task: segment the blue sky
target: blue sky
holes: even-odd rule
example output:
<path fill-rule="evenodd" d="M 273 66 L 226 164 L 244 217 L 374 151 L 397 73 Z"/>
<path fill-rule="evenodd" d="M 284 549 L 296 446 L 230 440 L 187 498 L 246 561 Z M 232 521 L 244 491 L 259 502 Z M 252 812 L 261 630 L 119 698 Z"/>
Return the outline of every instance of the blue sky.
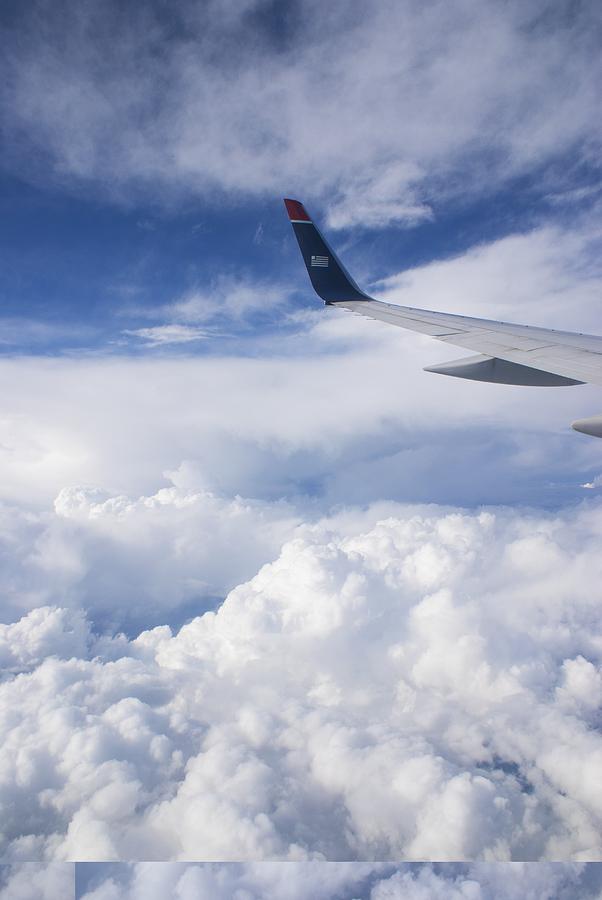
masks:
<path fill-rule="evenodd" d="M 195 379 L 194 360 L 214 358 L 222 360 L 302 358 L 314 370 L 319 358 L 342 359 L 341 380 L 351 377 L 365 382 L 365 360 L 353 364 L 354 354 L 381 354 L 373 339 L 386 340 L 392 363 L 386 374 L 373 365 L 374 407 L 367 421 L 345 439 L 342 451 L 349 476 L 346 488 L 329 493 L 334 455 L 311 440 L 316 427 L 308 422 L 308 445 L 288 450 L 285 471 L 278 475 L 282 460 L 256 463 L 253 449 L 244 479 L 211 461 L 214 482 L 220 489 L 266 498 L 325 495 L 327 504 L 388 499 L 462 504 L 512 502 L 557 507 L 585 496 L 581 485 L 596 478 L 599 466 L 595 443 L 567 431 L 570 420 L 595 411 L 596 389 L 526 390 L 476 386 L 422 373 L 421 367 L 443 359 L 453 351 L 412 335 L 386 334 L 387 326 L 343 321 L 338 325 L 311 290 L 279 195 L 306 193 L 280 186 L 279 194 L 255 197 L 234 194 L 224 201 L 196 196 L 177 202 L 153 204 L 151 195 L 123 205 L 105 196 L 98 185 L 26 183 L 22 177 L 4 174 L 4 265 L 0 279 L 3 301 L 3 333 L 0 350 L 6 360 L 53 358 L 75 366 L 75 361 L 147 360 L 166 365 L 169 360 L 188 359 Z M 366 227 L 361 221 L 329 233 L 358 280 L 388 298 L 417 306 L 593 332 L 599 329 L 594 292 L 600 284 L 596 169 L 583 164 L 560 199 L 550 198 L 550 181 L 559 164 L 554 158 L 548 166 L 491 188 L 491 193 L 463 194 L 432 203 L 426 220 Z M 489 247 L 493 258 L 505 240 L 525 241 L 521 265 L 505 294 L 494 281 L 513 256 L 474 276 L 463 293 L 463 261 Z M 419 427 L 407 420 L 407 390 L 417 399 L 424 389 L 432 396 Z M 538 448 L 532 465 L 514 465 L 526 429 Z M 534 433 L 529 409 L 547 409 L 546 434 Z M 307 203 L 318 220 L 328 221 L 329 196 Z M 448 260 L 451 276 L 430 286 L 430 273 Z M 378 398 L 385 377 L 394 392 L 382 410 Z M 444 478 L 440 457 L 443 446 L 454 477 Z M 156 469 L 153 478 L 133 489 L 149 490 L 160 476 Z M 163 468 L 177 467 L 182 459 L 163 457 Z M 542 233 L 543 243 L 534 255 L 529 243 Z M 463 413 L 469 397 L 479 397 L 470 415 Z M 509 410 L 497 420 L 490 414 L 499 404 Z M 98 484 L 94 472 L 84 473 L 84 483 Z M 407 270 L 417 287 L 408 291 Z M 254 395 L 247 401 L 261 406 L 261 396 Z M 555 249 L 564 246 L 561 260 L 554 259 Z M 409 454 L 414 460 L 409 470 L 403 465 Z M 408 349 L 414 357 L 402 365 Z M 391 289 L 379 279 L 392 278 Z M 515 401 L 524 411 L 512 412 Z"/>
<path fill-rule="evenodd" d="M 250 338 L 289 324 L 286 312 L 316 305 L 301 271 L 280 204 L 282 195 L 302 196 L 317 216 L 339 229 L 334 239 L 366 282 L 465 252 L 473 246 L 553 223 L 568 225 L 599 199 L 600 181 L 593 86 L 598 20 L 595 4 L 507 4 L 503 10 L 487 4 L 476 9 L 467 1 L 442 14 L 435 5 L 392 12 L 383 2 L 361 16 L 349 5 L 324 10 L 250 1 L 236 12 L 228 6 L 149 3 L 127 13 L 115 5 L 84 4 L 70 17 L 68 4 L 5 5 L 2 16 L 6 45 L 2 185 L 3 238 L 2 309 L 6 320 L 3 353 L 145 352 L 149 341 L 130 332 L 165 324 L 165 307 L 199 287 L 210 290 L 224 277 L 273 287 L 286 302 L 276 315 L 257 301 L 241 320 L 213 323 L 210 340 L 168 349 L 195 353 L 252 352 Z M 328 55 L 328 32 L 339 40 L 339 57 Z M 432 306 L 445 305 L 445 296 L 432 296 Z"/>
<path fill-rule="evenodd" d="M 570 432 L 569 421 L 598 411 L 597 388 L 526 389 L 474 384 L 424 373 L 421 368 L 455 354 L 435 341 L 324 309 L 310 288 L 282 203 L 282 196 L 299 196 L 324 227 L 358 281 L 392 302 L 596 333 L 600 328 L 600 138 L 595 87 L 600 19 L 597 4 L 491 3 L 374 4 L 369 10 L 347 5 L 249 3 L 147 4 L 126 11 L 118 4 L 18 4 L 3 7 L 4 67 L 2 155 L 1 372 L 5 399 L 2 441 L 6 502 L 37 511 L 47 510 L 63 490 L 83 489 L 95 497 L 149 497 L 175 481 L 229 498 L 288 504 L 294 515 L 313 520 L 346 505 L 368 506 L 375 501 L 450 504 L 468 508 L 500 503 L 557 510 L 576 502 L 594 502 L 601 478 L 598 442 Z"/>
<path fill-rule="evenodd" d="M 164 306 L 198 287 L 208 290 L 225 277 L 270 284 L 281 294 L 284 307 L 262 309 L 260 302 L 243 321 L 212 328 L 209 341 L 169 347 L 170 352 L 215 353 L 253 353 L 253 338 L 273 328 L 289 329 L 288 313 L 301 308 L 317 309 L 319 303 L 306 280 L 279 196 L 250 200 L 245 196 L 224 205 L 195 198 L 169 210 L 148 200 L 125 209 L 87 191 L 65 192 L 54 185 L 40 187 L 5 173 L 2 182 L 2 214 L 7 225 L 3 236 L 2 307 L 6 329 L 0 348 L 3 354 L 97 352 L 135 354 L 157 350 L 127 331 L 164 324 Z M 401 271 L 462 254 L 476 244 L 488 243 L 509 234 L 526 232 L 544 223 L 570 224 L 573 216 L 597 200 L 597 170 L 587 167 L 574 174 L 574 190 L 591 189 L 577 204 L 571 195 L 559 203 L 552 203 L 547 192 L 550 173 L 540 171 L 513 181 L 485 197 L 460 197 L 432 207 L 432 218 L 407 229 L 395 223 L 386 227 L 364 228 L 361 222 L 334 235 L 336 243 L 344 248 L 349 264 L 362 273 L 368 284 Z M 314 201 L 315 217 L 325 217 L 324 203 Z M 566 312 L 567 327 L 573 327 L 571 311 Z M 446 298 L 432 297 L 433 308 Z"/>
<path fill-rule="evenodd" d="M 253 0 L 131 4 L 34 0 L 4 5 L 0 14 L 0 250 L 0 588 L 2 595 L 0 789 L 3 858 L 10 860 L 379 860 L 596 860 L 601 858 L 600 627 L 602 444 L 570 430 L 570 422 L 602 409 L 597 386 L 544 389 L 482 384 L 425 373 L 422 368 L 461 355 L 435 340 L 323 307 L 311 290 L 281 200 L 286 195 L 304 200 L 360 284 L 393 303 L 594 333 L 601 332 L 600 3 L 464 0 L 275 3 Z"/>

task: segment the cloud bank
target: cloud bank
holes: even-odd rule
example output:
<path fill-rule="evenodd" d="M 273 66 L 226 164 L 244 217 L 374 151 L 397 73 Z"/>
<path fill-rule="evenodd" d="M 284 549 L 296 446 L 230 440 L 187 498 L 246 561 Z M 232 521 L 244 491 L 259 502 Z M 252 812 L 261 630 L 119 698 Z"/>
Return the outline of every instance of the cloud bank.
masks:
<path fill-rule="evenodd" d="M 97 866 L 97 886 L 81 895 L 82 900 L 160 900 L 167 895 L 182 900 L 312 900 L 465 900 L 552 900 L 571 900 L 575 897 L 595 899 L 601 897 L 602 869 L 599 865 L 551 864 L 501 864 L 409 865 L 338 863 L 270 863 L 182 865 L 139 863 L 132 866 Z M 103 868 L 112 872 L 102 876 Z"/>
<path fill-rule="evenodd" d="M 42 864 L 36 863 L 21 863 L 12 865 L 0 865 L 0 900 L 71 900 L 75 900 L 74 883 L 74 870 L 71 864 L 53 863 Z"/>
<path fill-rule="evenodd" d="M 599 390 L 592 386 L 567 389 L 516 388 L 465 382 L 421 372 L 421 366 L 459 355 L 456 349 L 397 329 L 328 310 L 304 311 L 292 316 L 283 335 L 252 339 L 243 357 L 213 349 L 214 355 L 177 358 L 16 358 L 0 360 L 2 412 L 0 419 L 0 552 L 3 564 L 0 576 L 6 621 L 42 605 L 87 609 L 95 625 L 121 627 L 134 634 L 154 623 L 176 624 L 212 605 L 238 584 L 252 577 L 304 523 L 315 523 L 341 505 L 393 500 L 471 505 L 498 503 L 538 504 L 548 507 L 569 503 L 599 489 L 600 459 L 597 441 L 571 433 L 568 422 L 599 410 Z M 595 330 L 602 284 L 595 223 L 588 215 L 576 230 L 542 228 L 477 247 L 455 259 L 414 268 L 380 284 L 385 297 L 425 308 L 446 293 L 448 309 L 525 320 L 547 325 Z M 168 309 L 180 329 L 209 315 L 205 297 L 194 293 Z M 257 303 L 259 295 L 239 285 L 226 304 L 234 316 Z M 165 334 L 160 326 L 146 330 L 157 338 Z"/>
<path fill-rule="evenodd" d="M 251 576 L 262 563 L 273 558 L 302 519 L 287 502 L 268 503 L 240 498 L 226 499 L 202 489 L 187 489 L 173 484 L 151 495 L 133 499 L 123 495 L 111 495 L 98 489 L 64 488 L 54 501 L 54 511 L 35 514 L 22 508 L 6 507 L 0 511 L 3 532 L 0 544 L 5 565 L 0 581 L 4 591 L 4 616 L 18 616 L 20 611 L 59 601 L 77 611 L 84 607 L 99 627 L 139 628 L 156 621 L 177 621 L 210 607 L 240 581 Z"/>
<path fill-rule="evenodd" d="M 362 4 L 290 4 L 276 11 L 268 2 L 191 4 L 184 1 L 167 11 L 159 4 L 126 11 L 118 4 L 51 4 L 41 0 L 6 18 L 1 100 L 6 127 L 5 164 L 28 177 L 51 173 L 63 184 L 94 185 L 120 203 L 142 192 L 156 200 L 188 196 L 281 195 L 284 187 L 327 200 L 330 226 L 412 224 L 431 216 L 431 202 L 487 192 L 514 176 L 533 173 L 545 187 L 544 169 L 570 153 L 570 162 L 547 172 L 557 197 L 581 166 L 594 162 L 600 139 L 597 95 L 599 9 L 597 4 L 494 3 L 471 0 Z"/>
<path fill-rule="evenodd" d="M 95 636 L 80 615 L 49 606 L 3 628 L 2 651 L 11 673 L 0 688 L 4 739 L 0 753 L 0 800 L 3 806 L 3 855 L 16 859 L 156 859 L 261 860 L 348 859 L 599 860 L 602 811 L 597 787 L 602 759 L 599 720 L 602 690 L 598 589 L 601 579 L 600 511 L 596 504 L 557 514 L 396 509 L 341 512 L 286 542 L 277 558 L 231 592 L 218 610 L 195 618 L 174 634 L 166 625 L 145 631 L 133 640 Z"/>
<path fill-rule="evenodd" d="M 194 463 L 206 488 L 229 496 L 282 497 L 297 490 L 330 493 L 331 502 L 370 502 L 367 485 L 375 482 L 385 498 L 401 483 L 404 498 L 469 503 L 481 500 L 526 500 L 544 468 L 554 480 L 598 459 L 596 443 L 570 433 L 568 423 L 598 410 L 598 390 L 590 386 L 566 389 L 516 388 L 465 382 L 421 372 L 422 367 L 462 355 L 462 351 L 419 335 L 318 307 L 282 317 L 283 332 L 253 339 L 225 350 L 217 338 L 193 344 L 205 356 L 177 359 L 90 358 L 86 359 L 3 359 L 0 363 L 3 410 L 0 422 L 0 464 L 3 476 L 2 499 L 50 504 L 63 487 L 81 484 L 105 488 L 112 494 L 153 495 L 165 471 L 177 470 L 184 459 Z M 602 283 L 599 225 L 592 214 L 568 228 L 539 228 L 479 246 L 458 257 L 397 273 L 377 286 L 385 298 L 410 305 L 590 332 L 597 331 Z M 157 311 L 158 319 L 138 337 L 153 343 L 196 335 L 215 310 L 204 295 L 194 292 Z M 217 306 L 235 317 L 263 303 L 267 286 L 244 284 L 219 292 Z M 445 459 L 454 470 L 455 496 L 438 463 L 440 445 L 445 445 Z M 504 487 L 497 497 L 485 496 L 481 485 L 494 482 Z M 491 461 L 491 470 L 475 491 L 475 479 Z M 273 287 L 266 301 L 272 307 L 277 293 Z M 529 466 L 528 479 L 521 480 L 521 468 Z"/>

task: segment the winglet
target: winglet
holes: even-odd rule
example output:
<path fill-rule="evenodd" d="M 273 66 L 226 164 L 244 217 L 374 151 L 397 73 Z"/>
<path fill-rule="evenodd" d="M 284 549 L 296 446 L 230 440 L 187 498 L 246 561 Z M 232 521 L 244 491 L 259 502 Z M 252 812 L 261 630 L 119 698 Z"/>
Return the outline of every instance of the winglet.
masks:
<path fill-rule="evenodd" d="M 327 303 L 345 302 L 370 299 L 357 285 L 311 219 L 300 201 L 286 198 L 284 202 L 312 284 L 317 294 Z"/>
<path fill-rule="evenodd" d="M 283 199 L 291 222 L 311 222 L 310 218 L 301 202 L 293 199 Z"/>

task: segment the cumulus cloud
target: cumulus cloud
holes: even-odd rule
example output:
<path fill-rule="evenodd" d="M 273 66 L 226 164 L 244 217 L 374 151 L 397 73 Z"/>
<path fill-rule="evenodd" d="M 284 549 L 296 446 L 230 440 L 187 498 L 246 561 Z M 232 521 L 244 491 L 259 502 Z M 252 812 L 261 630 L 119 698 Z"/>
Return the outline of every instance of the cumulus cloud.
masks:
<path fill-rule="evenodd" d="M 35 179 L 37 166 L 65 181 L 92 183 L 121 202 L 141 189 L 156 199 L 197 195 L 212 199 L 225 193 L 280 194 L 283 184 L 329 201 L 331 225 L 411 223 L 428 217 L 431 199 L 482 192 L 519 173 L 536 173 L 570 151 L 573 165 L 593 160 L 599 145 L 597 7 L 595 3 L 551 7 L 542 2 L 497 4 L 463 0 L 454 3 L 384 2 L 366 5 L 315 2 L 274 12 L 268 3 L 177 5 L 166 16 L 160 6 L 147 5 L 127 16 L 116 2 L 101 8 L 92 3 L 51 5 L 42 0 L 25 8 L 5 25 L 2 104 L 9 146 L 5 154 L 8 166 Z M 554 193 L 571 188 L 570 165 L 555 173 Z"/>
<path fill-rule="evenodd" d="M 555 863 L 461 864 L 431 866 L 427 864 L 305 863 L 179 864 L 140 863 L 132 865 L 79 866 L 80 870 L 92 869 L 87 878 L 97 883 L 81 895 L 83 900 L 159 900 L 167 895 L 182 900 L 303 900 L 438 900 L 515 900 L 520 897 L 529 900 L 573 900 L 577 895 L 581 898 L 599 898 L 602 885 L 602 867 L 595 864 L 583 865 Z"/>
<path fill-rule="evenodd" d="M 74 656 L 86 656 L 90 640 L 90 629 L 84 613 L 80 610 L 74 610 L 67 619 L 63 610 L 56 608 L 41 607 L 35 609 L 26 617 L 12 624 L 0 624 L 0 665 L 4 673 L 11 671 L 21 671 L 39 664 L 49 655 L 56 655 L 67 658 Z"/>
<path fill-rule="evenodd" d="M 192 489 L 177 485 L 188 471 L 186 465 L 172 475 L 173 483 L 152 495 L 133 498 L 88 488 L 64 488 L 55 499 L 53 512 L 34 513 L 10 506 L 0 511 L 3 530 L 0 545 L 4 560 L 4 572 L 0 579 L 3 589 L 4 616 L 18 616 L 21 610 L 53 602 L 71 606 L 74 611 L 71 642 L 85 640 L 85 629 L 76 610 L 83 606 L 98 624 L 140 629 L 154 621 L 178 621 L 212 605 L 240 581 L 250 577 L 263 562 L 273 558 L 301 520 L 290 504 L 223 498 L 201 488 Z M 39 645 L 42 653 L 48 642 L 56 640 L 54 618 L 35 631 L 34 645 L 18 639 L 13 646 L 33 658 Z M 0 659 L 3 647 L 12 666 L 12 630 L 22 627 L 15 623 L 0 640 Z"/>
<path fill-rule="evenodd" d="M 389 874 L 394 867 L 386 864 L 356 863 L 267 863 L 203 864 L 199 865 L 146 863 L 131 865 L 110 865 L 80 864 L 82 881 L 96 885 L 82 894 L 82 900 L 138 900 L 157 900 L 166 896 L 177 897 L 181 900 L 210 898 L 214 900 L 230 900 L 235 897 L 244 900 L 273 900 L 303 900 L 310 897 L 320 900 L 346 896 L 357 896 L 357 892 L 384 873 Z"/>
<path fill-rule="evenodd" d="M 469 866 L 439 866 L 435 872 L 430 866 L 414 867 L 411 872 L 401 870 L 375 884 L 369 896 L 370 900 L 447 900 L 512 900 L 516 898 L 528 898 L 532 900 L 569 900 L 573 897 L 599 898 L 602 873 L 598 865 L 580 866 L 561 864 L 490 864 L 482 863 Z"/>
<path fill-rule="evenodd" d="M 390 505 L 389 509 L 347 510 L 304 529 L 250 580 L 235 587 L 218 610 L 199 615 L 175 633 L 166 625 L 142 632 L 134 639 L 89 636 L 68 610 L 38 609 L 6 633 L 13 673 L 0 688 L 4 740 L 0 752 L 0 800 L 3 806 L 3 853 L 6 858 L 263 860 L 352 859 L 599 860 L 602 811 L 597 786 L 602 757 L 599 729 L 601 640 L 597 602 L 601 554 L 598 506 L 586 506 L 559 514 L 426 510 Z"/>
<path fill-rule="evenodd" d="M 69 900 L 75 898 L 74 885 L 74 873 L 73 866 L 69 864 L 53 863 L 42 864 L 38 863 L 22 863 L 11 865 L 0 865 L 0 900 Z"/>

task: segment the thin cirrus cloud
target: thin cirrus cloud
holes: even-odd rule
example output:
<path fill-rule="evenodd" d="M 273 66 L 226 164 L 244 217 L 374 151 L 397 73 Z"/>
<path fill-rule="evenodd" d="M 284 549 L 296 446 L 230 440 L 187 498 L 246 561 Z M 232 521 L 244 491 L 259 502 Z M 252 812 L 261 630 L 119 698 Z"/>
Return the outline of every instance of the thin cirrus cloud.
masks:
<path fill-rule="evenodd" d="M 601 555 L 598 505 L 547 515 L 504 510 L 471 513 L 390 505 L 387 510 L 346 510 L 291 537 L 272 562 L 232 590 L 218 610 L 197 615 L 177 632 L 162 624 L 131 639 L 97 635 L 81 614 L 50 605 L 2 628 L 2 654 L 7 676 L 0 690 L 6 725 L 0 757 L 0 800 L 5 808 L 2 853 L 8 859 L 183 859 L 203 853 L 205 860 L 346 859 L 598 860 L 602 857 L 600 795 L 596 787 L 602 762 L 602 744 L 597 726 L 602 693 L 597 602 Z"/>
<path fill-rule="evenodd" d="M 222 277 L 201 288 L 193 288 L 164 308 L 163 312 L 176 321 L 200 323 L 225 318 L 236 321 L 257 313 L 272 313 L 279 307 L 284 305 L 291 290 L 284 285 L 249 281 L 238 278 L 226 278 Z"/>
<path fill-rule="evenodd" d="M 231 341 L 244 336 L 249 343 L 258 337 L 257 320 L 289 331 L 299 326 L 286 308 L 290 301 L 291 289 L 275 282 L 252 281 L 247 278 L 221 276 L 206 285 L 192 286 L 172 302 L 157 306 L 125 307 L 120 315 L 155 320 L 161 324 L 122 330 L 121 334 L 128 338 L 132 338 L 142 347 L 172 348 L 201 341 L 210 341 L 213 352 L 222 345 L 223 338 Z M 124 340 L 113 341 L 116 350 L 123 352 Z"/>
<path fill-rule="evenodd" d="M 9 167 L 37 179 L 42 170 L 62 181 L 93 185 L 119 202 L 149 192 L 170 202 L 191 192 L 197 196 L 280 193 L 285 183 L 327 202 L 331 226 L 412 224 L 430 217 L 432 200 L 484 193 L 516 175 L 535 173 L 570 152 L 571 164 L 558 169 L 554 191 L 571 186 L 572 172 L 594 160 L 599 140 L 595 68 L 599 64 L 596 4 L 554 8 L 536 2 L 499 4 L 462 0 L 456 4 L 381 3 L 360 9 L 343 3 L 303 5 L 303 17 L 295 5 L 272 16 L 272 8 L 259 1 L 240 8 L 182 3 L 165 15 L 149 4 L 128 15 L 115 4 L 100 8 L 90 3 L 53 7 L 53 16 L 44 15 L 45 3 L 25 7 L 6 27 L 2 98 Z M 251 26 L 256 40 L 243 39 Z M 329 52 L 336 34 L 337 54 Z"/>
<path fill-rule="evenodd" d="M 151 346 L 160 346 L 189 343 L 207 339 L 210 335 L 205 330 L 191 326 L 174 323 L 137 329 L 127 329 L 122 332 L 127 336 L 137 338 Z"/>

